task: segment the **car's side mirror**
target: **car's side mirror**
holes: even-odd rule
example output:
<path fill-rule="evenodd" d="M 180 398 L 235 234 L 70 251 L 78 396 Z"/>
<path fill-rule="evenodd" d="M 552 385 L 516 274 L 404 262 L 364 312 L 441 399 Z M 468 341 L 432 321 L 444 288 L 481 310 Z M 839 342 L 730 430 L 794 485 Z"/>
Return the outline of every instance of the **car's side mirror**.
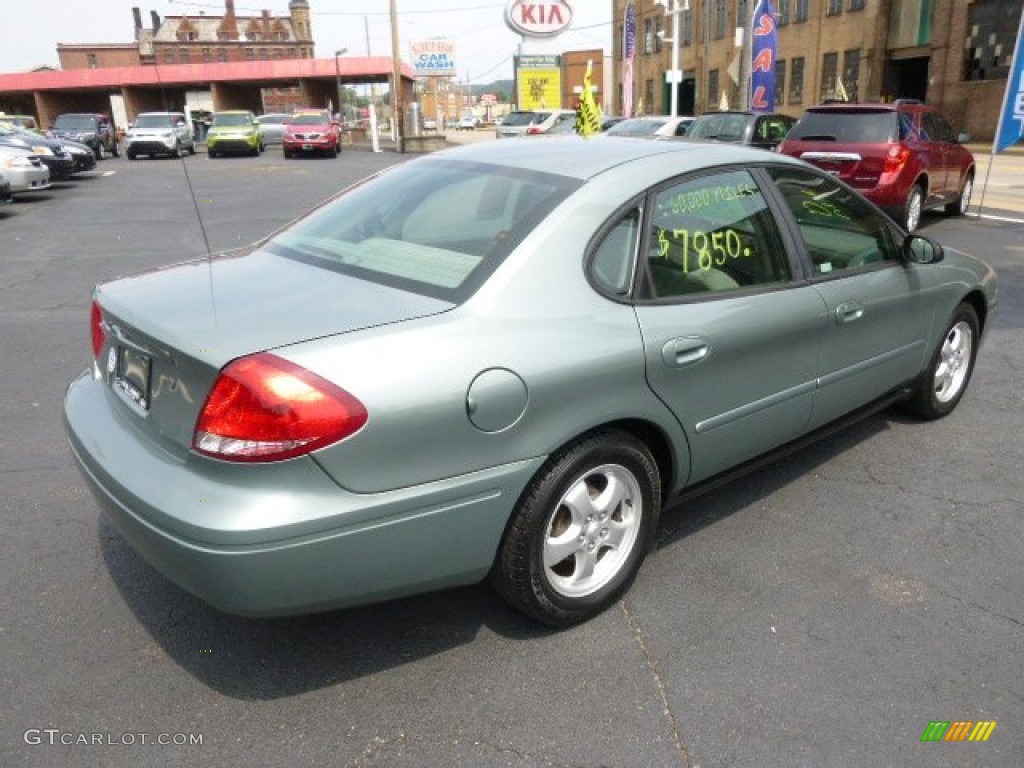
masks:
<path fill-rule="evenodd" d="M 902 254 L 905 261 L 916 264 L 933 264 L 942 261 L 944 257 L 944 250 L 940 244 L 921 235 L 908 235 L 903 243 Z"/>

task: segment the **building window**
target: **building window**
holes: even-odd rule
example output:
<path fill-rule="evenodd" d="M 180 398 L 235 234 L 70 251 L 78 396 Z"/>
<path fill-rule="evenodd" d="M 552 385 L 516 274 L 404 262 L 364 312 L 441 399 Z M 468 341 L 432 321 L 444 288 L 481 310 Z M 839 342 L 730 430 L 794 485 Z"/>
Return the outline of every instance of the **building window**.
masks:
<path fill-rule="evenodd" d="M 228 59 L 227 50 L 223 48 L 219 48 L 217 51 L 217 60 L 220 62 L 227 62 Z"/>
<path fill-rule="evenodd" d="M 251 47 L 246 47 L 244 50 L 245 58 L 248 60 L 253 60 L 255 57 L 255 49 Z"/>
<path fill-rule="evenodd" d="M 790 81 L 788 102 L 790 105 L 801 104 L 803 100 L 804 68 L 805 61 L 803 57 L 798 57 L 791 60 L 790 73 Z"/>
<path fill-rule="evenodd" d="M 621 61 L 623 60 L 624 25 L 618 25 L 613 41 L 614 54 L 616 60 Z"/>
<path fill-rule="evenodd" d="M 175 55 L 172 50 L 168 50 L 164 52 L 164 64 L 171 64 L 175 63 Z"/>
<path fill-rule="evenodd" d="M 828 0 L 826 10 L 826 15 L 831 16 L 840 15 L 842 12 L 842 8 L 843 0 Z"/>
<path fill-rule="evenodd" d="M 795 14 L 794 23 L 804 23 L 808 21 L 809 15 L 809 0 L 795 0 Z"/>
<path fill-rule="evenodd" d="M 725 34 L 726 18 L 726 0 L 715 0 L 715 39 L 719 39 L 723 38 Z"/>
<path fill-rule="evenodd" d="M 692 9 L 688 9 L 683 12 L 682 21 L 682 45 L 687 47 L 693 44 L 693 26 L 694 18 Z"/>
<path fill-rule="evenodd" d="M 844 52 L 843 60 L 842 81 L 841 81 L 848 101 L 855 102 L 859 100 L 859 73 L 860 53 L 860 49 L 852 49 Z"/>
<path fill-rule="evenodd" d="M 737 0 L 737 17 L 736 26 L 741 26 L 746 27 L 750 20 L 747 0 Z"/>
<path fill-rule="evenodd" d="M 823 55 L 820 85 L 819 101 L 824 101 L 827 99 L 834 99 L 841 98 L 837 88 L 838 66 L 838 53 L 827 53 Z"/>
<path fill-rule="evenodd" d="M 269 60 L 269 50 L 265 48 L 259 48 L 259 55 L 261 60 Z"/>
<path fill-rule="evenodd" d="M 88 68 L 98 68 L 99 64 L 97 55 L 93 53 L 88 53 L 86 56 L 87 60 L 87 64 Z"/>
<path fill-rule="evenodd" d="M 964 79 L 970 81 L 1008 78 L 1014 49 L 1016 32 L 1020 24 L 1022 5 L 1019 0 L 989 0 L 985 2 L 974 2 L 968 7 L 967 34 L 965 45 Z"/>
<path fill-rule="evenodd" d="M 850 11 L 861 11 L 865 9 L 866 5 L 866 0 L 849 0 L 847 8 Z"/>
<path fill-rule="evenodd" d="M 644 20 L 644 54 L 651 54 L 653 50 L 653 40 L 652 23 L 650 19 Z"/>
<path fill-rule="evenodd" d="M 663 25 L 663 18 L 657 18 L 655 22 L 654 49 L 654 53 L 661 53 L 662 49 Z"/>
<path fill-rule="evenodd" d="M 778 27 L 787 26 L 790 22 L 790 0 L 778 0 L 776 19 Z"/>
<path fill-rule="evenodd" d="M 777 109 L 785 103 L 786 60 L 777 60 L 775 64 L 775 103 Z"/>
<path fill-rule="evenodd" d="M 298 58 L 298 52 L 296 48 L 290 47 L 287 52 L 288 58 Z"/>
<path fill-rule="evenodd" d="M 179 58 L 181 63 L 190 63 L 190 51 L 186 48 L 182 48 L 179 52 Z"/>
<path fill-rule="evenodd" d="M 644 101 L 643 108 L 646 114 L 656 114 L 654 102 L 654 83 L 653 79 L 646 79 L 645 84 Z"/>
<path fill-rule="evenodd" d="M 718 109 L 719 93 L 719 72 L 716 68 L 708 72 L 708 90 L 705 111 L 714 111 Z"/>
<path fill-rule="evenodd" d="M 203 61 L 208 63 L 213 61 L 213 50 L 208 47 L 202 47 L 202 55 Z"/>

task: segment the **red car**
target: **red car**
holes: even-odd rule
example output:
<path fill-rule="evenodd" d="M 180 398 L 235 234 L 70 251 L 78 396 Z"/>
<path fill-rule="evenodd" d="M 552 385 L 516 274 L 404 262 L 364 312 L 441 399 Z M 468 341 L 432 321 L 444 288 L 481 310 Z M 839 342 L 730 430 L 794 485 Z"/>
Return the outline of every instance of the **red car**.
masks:
<path fill-rule="evenodd" d="M 333 120 L 328 110 L 306 110 L 294 113 L 286 123 L 283 139 L 283 154 L 286 159 L 301 153 L 318 153 L 336 157 L 341 149 L 341 134 L 339 124 Z"/>
<path fill-rule="evenodd" d="M 970 139 L 968 134 L 956 134 L 951 126 L 934 108 L 915 101 L 899 100 L 891 104 L 840 104 L 816 106 L 807 110 L 777 149 L 781 153 L 801 158 L 838 177 L 889 213 L 909 232 L 917 228 L 923 210 L 942 206 L 949 215 L 962 215 L 967 211 L 972 193 L 975 173 L 974 156 L 963 144 Z"/>

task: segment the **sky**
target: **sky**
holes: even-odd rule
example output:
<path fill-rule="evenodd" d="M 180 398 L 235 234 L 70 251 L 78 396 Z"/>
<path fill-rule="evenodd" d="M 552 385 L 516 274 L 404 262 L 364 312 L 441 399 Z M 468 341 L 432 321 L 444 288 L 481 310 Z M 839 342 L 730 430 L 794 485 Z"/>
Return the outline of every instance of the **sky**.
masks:
<path fill-rule="evenodd" d="M 0 23 L 0 73 L 25 71 L 43 65 L 58 67 L 57 43 L 125 43 L 133 40 L 132 6 L 141 8 L 144 26 L 150 26 L 150 10 L 163 16 L 198 15 L 223 15 L 224 0 L 150 0 L 101 0 L 92 3 L 81 0 L 5 0 Z M 399 42 L 403 60 L 410 62 L 409 44 L 414 41 L 436 37 L 455 40 L 458 80 L 485 83 L 513 77 L 512 57 L 523 39 L 506 26 L 503 15 L 509 0 L 395 0 L 399 18 Z M 337 49 L 348 48 L 348 56 L 391 54 L 390 0 L 309 0 L 317 57 L 330 58 Z M 530 40 L 528 54 L 602 48 L 610 54 L 612 0 L 567 0 L 573 11 L 572 27 L 551 43 Z M 238 15 L 258 15 L 264 8 L 276 15 L 287 15 L 288 0 L 234 0 Z"/>

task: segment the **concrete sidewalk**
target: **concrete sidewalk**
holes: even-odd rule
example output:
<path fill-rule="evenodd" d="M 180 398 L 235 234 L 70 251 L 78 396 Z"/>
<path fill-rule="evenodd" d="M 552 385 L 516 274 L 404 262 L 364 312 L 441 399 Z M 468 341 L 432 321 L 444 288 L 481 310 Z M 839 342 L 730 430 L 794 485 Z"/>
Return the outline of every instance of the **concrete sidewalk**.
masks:
<path fill-rule="evenodd" d="M 1016 146 L 992 157 L 990 145 L 971 144 L 967 146 L 975 156 L 976 168 L 975 186 L 969 213 L 995 216 L 1003 215 L 1024 220 L 1024 147 Z"/>

